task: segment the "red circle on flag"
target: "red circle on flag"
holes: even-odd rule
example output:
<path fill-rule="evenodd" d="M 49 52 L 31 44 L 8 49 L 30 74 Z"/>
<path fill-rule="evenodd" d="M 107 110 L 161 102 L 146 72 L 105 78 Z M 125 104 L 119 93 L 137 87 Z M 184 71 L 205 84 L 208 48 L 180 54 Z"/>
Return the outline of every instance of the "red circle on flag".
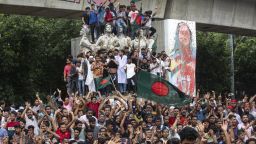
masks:
<path fill-rule="evenodd" d="M 106 84 L 108 81 L 109 80 L 104 79 L 99 83 L 102 85 Z"/>
<path fill-rule="evenodd" d="M 159 96 L 167 96 L 169 92 L 169 89 L 167 85 L 162 82 L 156 82 L 152 84 L 151 89 L 153 93 Z"/>

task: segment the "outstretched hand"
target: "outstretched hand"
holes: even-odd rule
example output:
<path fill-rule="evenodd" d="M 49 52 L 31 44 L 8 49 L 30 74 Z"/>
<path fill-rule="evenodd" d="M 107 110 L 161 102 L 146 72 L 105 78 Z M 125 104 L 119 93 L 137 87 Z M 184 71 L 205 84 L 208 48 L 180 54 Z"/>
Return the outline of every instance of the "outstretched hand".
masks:
<path fill-rule="evenodd" d="M 228 127 L 228 122 L 224 120 L 221 126 L 221 127 L 223 131 L 227 131 Z"/>

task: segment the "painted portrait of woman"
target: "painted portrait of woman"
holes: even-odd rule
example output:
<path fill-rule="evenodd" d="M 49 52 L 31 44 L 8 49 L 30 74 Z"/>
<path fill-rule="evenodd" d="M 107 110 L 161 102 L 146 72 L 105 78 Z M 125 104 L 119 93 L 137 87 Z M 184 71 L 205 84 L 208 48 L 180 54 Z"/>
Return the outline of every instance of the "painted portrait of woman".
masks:
<path fill-rule="evenodd" d="M 172 60 L 171 73 L 171 82 L 175 85 L 186 94 L 192 96 L 194 96 L 195 92 L 195 70 L 196 56 L 195 52 L 196 50 L 192 45 L 192 35 L 191 31 L 189 27 L 186 23 L 182 22 L 179 22 L 177 26 L 175 38 L 175 42 L 174 47 L 171 53 Z"/>

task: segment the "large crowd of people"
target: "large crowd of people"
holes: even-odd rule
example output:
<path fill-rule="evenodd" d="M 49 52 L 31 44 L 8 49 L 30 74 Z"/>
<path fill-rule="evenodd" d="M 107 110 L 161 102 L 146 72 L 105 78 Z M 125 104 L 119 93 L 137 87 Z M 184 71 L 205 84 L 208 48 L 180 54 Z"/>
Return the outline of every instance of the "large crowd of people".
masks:
<path fill-rule="evenodd" d="M 6 105 L 4 101 L 0 101 L 0 116 L 1 120 L 0 137 L 0 144 L 96 144 L 191 144 L 195 143 L 206 144 L 256 144 L 256 108 L 255 103 L 256 99 L 256 95 L 248 97 L 244 95 L 243 99 L 236 99 L 230 95 L 221 95 L 217 96 L 214 91 L 203 93 L 198 90 L 195 96 L 191 96 L 192 103 L 181 106 L 168 106 L 145 99 L 141 98 L 137 94 L 136 77 L 137 71 L 146 71 L 163 78 L 168 79 L 169 68 L 171 61 L 165 51 L 158 53 L 150 51 L 146 48 L 134 48 L 126 47 L 123 49 L 113 49 L 82 52 L 75 57 L 68 56 L 66 60 L 66 64 L 64 68 L 64 80 L 67 84 L 65 90 L 56 89 L 53 95 L 47 96 L 47 101 L 43 102 L 41 96 L 37 93 L 33 102 L 26 102 L 22 105 L 18 106 Z M 152 15 L 152 11 L 146 11 L 144 14 L 137 12 L 135 3 L 131 2 L 131 6 L 118 5 L 118 11 L 114 5 L 116 1 L 110 0 L 105 8 L 105 3 L 98 6 L 92 5 L 86 8 L 82 19 L 83 23 L 90 28 L 91 36 L 91 42 L 95 43 L 100 36 L 104 32 L 106 24 L 112 25 L 114 34 L 117 30 L 117 27 L 122 27 L 126 35 L 129 35 L 133 40 L 136 35 L 136 30 L 145 29 L 149 30 L 145 37 L 152 37 L 156 31 L 151 25 Z M 110 84 L 100 88 L 96 79 L 110 77 Z M 139 19 L 137 15 L 141 15 Z"/>
<path fill-rule="evenodd" d="M 142 6 L 139 11 L 134 1 L 130 1 L 130 6 L 122 5 L 116 0 L 105 0 L 104 2 L 99 5 L 94 4 L 92 1 L 90 6 L 85 8 L 85 10 L 83 13 L 82 20 L 83 24 L 88 25 L 90 29 L 92 43 L 96 43 L 95 39 L 100 37 L 99 36 L 104 33 L 104 29 L 106 24 L 108 24 L 112 25 L 113 29 L 113 33 L 117 34 L 117 29 L 118 27 L 122 27 L 124 29 L 124 33 L 132 38 L 135 38 L 135 33 L 138 28 L 143 28 L 143 29 L 148 31 L 147 36 L 148 38 L 152 36 L 156 33 L 156 29 L 152 26 L 152 20 L 157 13 L 158 10 L 156 6 L 154 13 L 152 10 L 148 10 L 143 13 L 142 12 Z"/>
<path fill-rule="evenodd" d="M 255 103 L 256 95 L 250 98 L 246 96 L 240 101 L 222 96 L 215 96 L 215 92 L 202 94 L 198 90 L 198 95 L 194 97 L 192 103 L 179 107 L 170 107 L 147 100 L 143 99 L 137 98 L 136 94 L 130 93 L 123 95 L 119 92 L 113 92 L 109 95 L 102 95 L 100 91 L 96 92 L 87 91 L 85 96 L 80 96 L 76 93 L 70 96 L 64 92 L 58 89 L 53 96 L 47 96 L 47 102 L 43 103 L 39 96 L 36 96 L 33 104 L 27 102 L 23 105 L 18 107 L 8 106 L 2 101 L 0 106 L 1 118 L 0 143 L 7 144 L 54 144 L 58 143 L 65 144 L 72 144 L 76 143 L 83 144 L 175 144 L 190 144 L 194 143 L 209 144 L 255 144 L 256 140 L 256 131 L 255 118 L 256 114 Z"/>

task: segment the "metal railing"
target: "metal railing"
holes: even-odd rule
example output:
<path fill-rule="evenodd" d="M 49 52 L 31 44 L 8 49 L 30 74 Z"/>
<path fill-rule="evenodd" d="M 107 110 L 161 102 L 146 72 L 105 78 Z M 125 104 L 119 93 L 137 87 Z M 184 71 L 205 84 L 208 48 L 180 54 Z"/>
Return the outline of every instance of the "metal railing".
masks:
<path fill-rule="evenodd" d="M 63 1 L 75 3 L 80 3 L 82 1 L 80 0 L 61 0 L 59 1 Z"/>

